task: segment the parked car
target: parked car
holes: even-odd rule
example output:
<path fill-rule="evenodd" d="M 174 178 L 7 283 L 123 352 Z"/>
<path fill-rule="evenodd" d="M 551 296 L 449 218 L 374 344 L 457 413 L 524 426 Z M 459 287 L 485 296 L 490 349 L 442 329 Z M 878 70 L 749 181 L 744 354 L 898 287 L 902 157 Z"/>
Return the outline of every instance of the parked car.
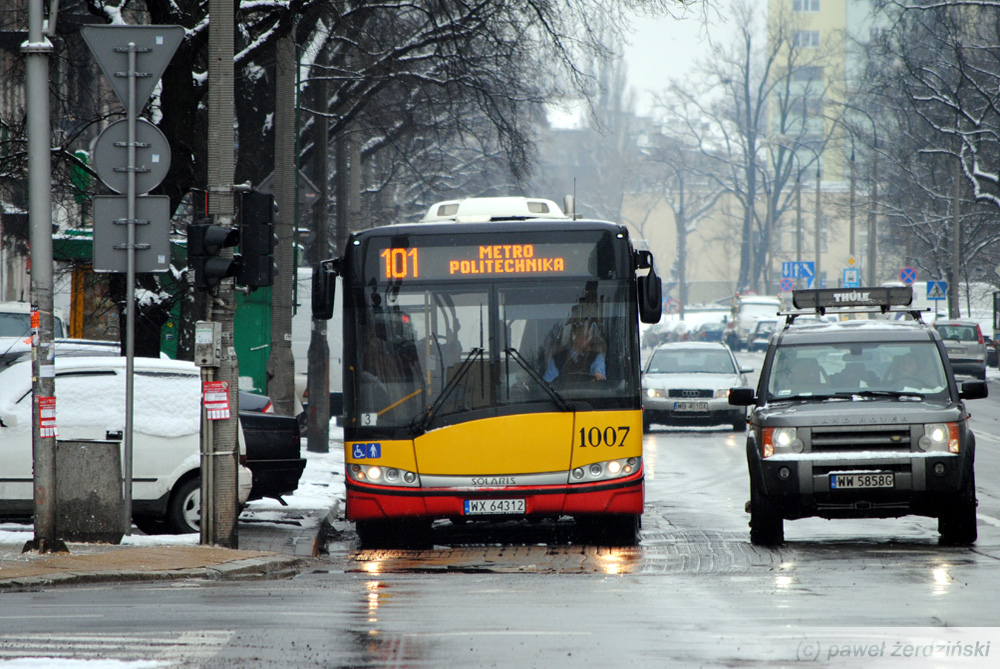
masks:
<path fill-rule="evenodd" d="M 743 407 L 735 408 L 728 403 L 729 388 L 747 383 L 746 375 L 754 370 L 742 368 L 728 347 L 716 342 L 665 343 L 653 351 L 642 373 L 644 430 L 648 432 L 652 424 L 685 425 L 694 424 L 703 425 L 730 424 L 734 430 L 743 431 L 746 427 L 746 411 Z"/>
<path fill-rule="evenodd" d="M 969 320 L 937 320 L 933 326 L 941 336 L 953 371 L 957 374 L 967 374 L 979 379 L 986 379 L 987 351 L 982 332 L 978 322 Z"/>
<path fill-rule="evenodd" d="M 253 487 L 249 497 L 251 501 L 267 497 L 281 501 L 282 496 L 296 491 L 307 461 L 300 457 L 300 425 L 296 418 L 274 414 L 270 397 L 241 390 L 240 395 L 240 419 L 247 446 L 247 466 L 253 473 Z"/>
<path fill-rule="evenodd" d="M 166 525 L 176 533 L 197 532 L 200 515 L 200 373 L 192 363 L 146 358 L 134 359 L 133 440 L 133 516 L 140 528 Z M 58 356 L 54 360 L 57 386 L 56 421 L 60 440 L 98 440 L 121 439 L 125 420 L 125 358 L 105 356 L 76 357 Z M 0 373 L 0 471 L 5 472 L 0 482 L 0 515 L 29 515 L 33 511 L 31 362 L 27 360 L 12 364 Z M 239 500 L 242 505 L 249 499 L 253 480 L 249 468 L 239 466 Z"/>
<path fill-rule="evenodd" d="M 709 321 L 701 324 L 695 329 L 690 338 L 693 341 L 721 341 L 726 330 L 726 324 L 720 321 Z"/>
<path fill-rule="evenodd" d="M 762 351 L 766 350 L 771 337 L 777 326 L 777 320 L 758 320 L 750 331 L 748 342 L 748 349 L 751 351 Z"/>

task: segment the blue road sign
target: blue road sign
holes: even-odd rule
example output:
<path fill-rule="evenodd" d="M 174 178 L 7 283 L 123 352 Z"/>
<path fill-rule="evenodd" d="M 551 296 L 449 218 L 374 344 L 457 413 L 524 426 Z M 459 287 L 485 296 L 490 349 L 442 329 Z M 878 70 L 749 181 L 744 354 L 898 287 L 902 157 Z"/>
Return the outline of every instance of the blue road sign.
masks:
<path fill-rule="evenodd" d="M 782 264 L 782 278 L 803 278 L 810 279 L 814 277 L 815 273 L 814 268 L 816 264 L 812 261 L 784 261 Z"/>
<path fill-rule="evenodd" d="M 927 300 L 947 300 L 947 281 L 927 281 Z"/>
<path fill-rule="evenodd" d="M 852 288 L 859 287 L 860 277 L 860 272 L 858 268 L 845 268 L 843 271 L 843 287 Z"/>
<path fill-rule="evenodd" d="M 916 282 L 917 278 L 917 270 L 912 267 L 904 267 L 900 273 L 900 281 L 906 285 L 911 285 Z"/>

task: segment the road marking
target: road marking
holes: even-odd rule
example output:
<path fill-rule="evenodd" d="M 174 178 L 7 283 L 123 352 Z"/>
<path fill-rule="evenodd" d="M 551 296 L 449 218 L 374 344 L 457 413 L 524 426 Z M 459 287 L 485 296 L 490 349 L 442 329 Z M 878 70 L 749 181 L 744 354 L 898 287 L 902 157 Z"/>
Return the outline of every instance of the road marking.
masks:
<path fill-rule="evenodd" d="M 974 429 L 973 431 L 977 439 L 980 438 L 985 438 L 1000 444 L 1000 436 L 995 435 L 982 431 L 978 429 Z"/>
<path fill-rule="evenodd" d="M 977 518 L 981 520 L 989 525 L 996 527 L 1000 527 L 1000 519 L 995 518 L 981 513 L 977 513 Z"/>

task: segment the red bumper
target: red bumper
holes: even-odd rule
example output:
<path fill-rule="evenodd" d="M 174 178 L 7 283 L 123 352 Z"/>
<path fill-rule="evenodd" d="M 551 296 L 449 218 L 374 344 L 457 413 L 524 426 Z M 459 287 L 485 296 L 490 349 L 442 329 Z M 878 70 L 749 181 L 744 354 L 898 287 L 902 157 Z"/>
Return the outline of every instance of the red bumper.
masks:
<path fill-rule="evenodd" d="M 347 486 L 346 515 L 348 520 L 355 521 L 359 520 L 415 517 L 434 518 L 458 517 L 464 515 L 464 501 L 471 499 L 525 499 L 526 516 L 545 516 L 602 514 L 628 514 L 639 515 L 643 512 L 644 496 L 643 476 L 626 479 L 608 482 L 547 488 L 510 488 L 487 490 L 417 489 L 367 486 L 348 479 Z"/>

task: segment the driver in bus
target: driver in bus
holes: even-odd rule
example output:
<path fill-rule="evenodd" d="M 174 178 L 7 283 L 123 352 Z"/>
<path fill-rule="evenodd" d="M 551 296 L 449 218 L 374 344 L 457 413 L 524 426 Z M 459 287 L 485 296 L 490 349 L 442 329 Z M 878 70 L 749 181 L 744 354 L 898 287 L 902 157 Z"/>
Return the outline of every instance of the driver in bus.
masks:
<path fill-rule="evenodd" d="M 575 323 L 572 327 L 570 347 L 550 357 L 543 378 L 549 384 L 561 375 L 566 378 L 572 375 L 591 375 L 594 380 L 601 381 L 606 379 L 606 367 L 603 342 L 597 333 L 595 324 L 589 325 L 583 321 Z"/>

